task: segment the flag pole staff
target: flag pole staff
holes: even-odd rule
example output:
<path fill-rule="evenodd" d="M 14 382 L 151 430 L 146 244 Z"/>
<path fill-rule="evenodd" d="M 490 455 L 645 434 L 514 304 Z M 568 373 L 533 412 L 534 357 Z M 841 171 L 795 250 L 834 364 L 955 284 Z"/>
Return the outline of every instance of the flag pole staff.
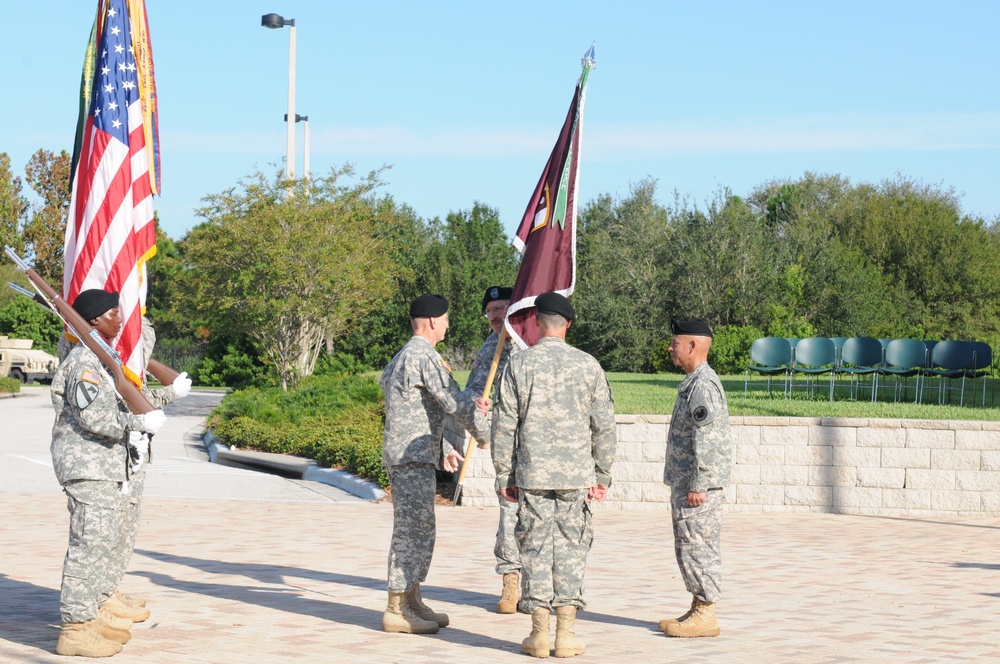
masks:
<path fill-rule="evenodd" d="M 498 366 L 505 344 L 509 337 L 509 334 L 505 325 L 499 336 L 497 348 L 495 352 L 483 391 L 482 398 L 486 400 L 491 393 Z M 456 484 L 456 487 L 453 498 L 453 506 L 457 506 L 460 498 L 464 480 L 470 459 L 476 445 L 475 439 L 470 436 L 466 451 Z"/>

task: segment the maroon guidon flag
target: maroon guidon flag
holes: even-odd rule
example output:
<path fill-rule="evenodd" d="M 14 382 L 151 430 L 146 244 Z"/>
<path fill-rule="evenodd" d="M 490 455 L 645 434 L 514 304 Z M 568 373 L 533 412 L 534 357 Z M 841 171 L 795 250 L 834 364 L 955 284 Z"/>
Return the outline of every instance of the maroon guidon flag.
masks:
<path fill-rule="evenodd" d="M 542 293 L 554 291 L 568 297 L 574 291 L 576 264 L 577 189 L 585 96 L 588 77 L 596 62 L 594 49 L 592 45 L 582 60 L 583 70 L 559 136 L 532 195 L 513 241 L 514 246 L 522 255 L 522 262 L 516 279 L 505 325 L 510 337 L 523 348 L 534 345 L 539 337 L 534 305 L 535 298 Z"/>

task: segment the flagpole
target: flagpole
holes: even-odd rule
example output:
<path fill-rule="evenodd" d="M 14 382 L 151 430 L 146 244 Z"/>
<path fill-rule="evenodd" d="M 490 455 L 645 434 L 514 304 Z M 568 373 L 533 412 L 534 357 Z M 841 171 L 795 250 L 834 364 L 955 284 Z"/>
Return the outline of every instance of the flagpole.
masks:
<path fill-rule="evenodd" d="M 505 345 L 509 336 L 505 325 L 499 336 L 497 348 L 495 352 L 483 391 L 482 398 L 486 400 L 491 392 L 499 362 Z M 476 445 L 475 439 L 470 437 L 465 456 L 459 473 L 453 498 L 453 506 L 457 506 L 459 501 L 464 480 L 470 459 Z"/>

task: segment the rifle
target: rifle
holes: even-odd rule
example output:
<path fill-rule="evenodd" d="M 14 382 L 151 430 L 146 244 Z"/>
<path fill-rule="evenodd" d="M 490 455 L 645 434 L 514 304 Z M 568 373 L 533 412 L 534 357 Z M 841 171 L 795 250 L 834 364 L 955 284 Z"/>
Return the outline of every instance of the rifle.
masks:
<path fill-rule="evenodd" d="M 175 369 L 150 357 L 147 362 L 147 371 L 163 385 L 169 387 L 180 374 Z M 30 298 L 44 308 L 58 316 L 68 327 L 72 328 L 62 315 L 40 294 L 32 292 L 13 282 L 7 282 L 10 288 L 23 295 Z M 93 328 L 87 323 L 88 333 L 93 334 Z M 80 336 L 72 329 L 73 336 L 79 340 Z M 104 343 L 102 338 L 99 343 Z"/>
<path fill-rule="evenodd" d="M 49 307 L 56 310 L 73 332 L 98 358 L 114 376 L 116 392 L 133 414 L 140 415 L 156 410 L 139 390 L 125 375 L 116 353 L 100 336 L 98 332 L 85 320 L 60 296 L 9 246 L 5 246 L 4 252 L 28 278 Z M 89 330 L 89 334 L 82 335 L 77 330 Z"/>

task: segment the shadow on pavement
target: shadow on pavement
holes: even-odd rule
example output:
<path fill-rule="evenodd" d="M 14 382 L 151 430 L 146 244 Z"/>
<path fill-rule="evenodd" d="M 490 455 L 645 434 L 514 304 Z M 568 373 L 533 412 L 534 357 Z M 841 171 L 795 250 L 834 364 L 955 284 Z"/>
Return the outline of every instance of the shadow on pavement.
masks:
<path fill-rule="evenodd" d="M 59 591 L 10 578 L 0 573 L 0 639 L 39 649 L 49 654 L 53 652 L 58 638 L 60 622 L 59 603 Z"/>

